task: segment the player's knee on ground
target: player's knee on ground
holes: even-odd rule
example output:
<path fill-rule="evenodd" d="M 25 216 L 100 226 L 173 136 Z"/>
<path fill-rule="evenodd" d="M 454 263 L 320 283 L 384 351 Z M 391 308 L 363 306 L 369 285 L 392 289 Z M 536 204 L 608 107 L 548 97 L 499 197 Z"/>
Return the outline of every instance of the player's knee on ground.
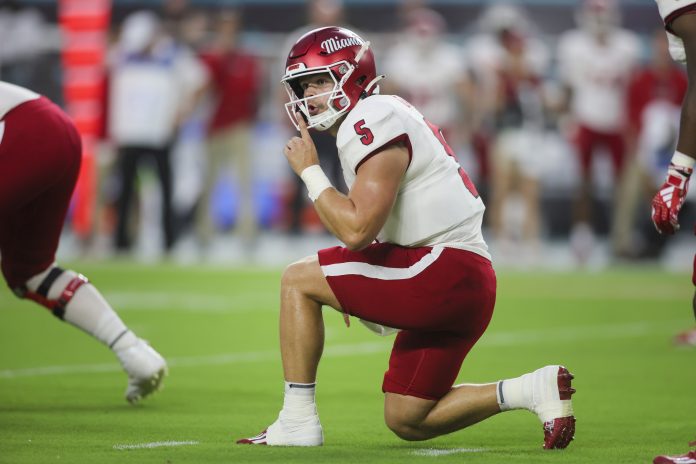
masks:
<path fill-rule="evenodd" d="M 42 272 L 31 277 L 23 284 L 16 286 L 12 289 L 19 298 L 23 298 L 30 299 L 49 309 L 58 318 L 63 319 L 65 308 L 79 288 L 88 282 L 85 277 L 70 270 L 65 270 L 55 265 L 52 265 Z"/>
<path fill-rule="evenodd" d="M 418 441 L 432 438 L 433 435 L 428 433 L 421 428 L 421 421 L 411 418 L 405 413 L 387 405 L 385 408 L 385 422 L 388 428 L 396 435 L 400 438 L 407 441 Z"/>

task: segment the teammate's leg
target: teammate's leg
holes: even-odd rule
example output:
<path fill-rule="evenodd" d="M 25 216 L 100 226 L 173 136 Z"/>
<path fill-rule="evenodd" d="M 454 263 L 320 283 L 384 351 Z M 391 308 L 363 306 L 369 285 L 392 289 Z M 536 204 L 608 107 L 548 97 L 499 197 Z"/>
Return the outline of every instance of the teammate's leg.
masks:
<path fill-rule="evenodd" d="M 132 403 L 136 402 L 159 389 L 167 370 L 165 360 L 144 341 L 138 338 L 123 322 L 95 287 L 83 276 L 71 270 L 64 270 L 54 264 L 28 279 L 22 284 L 13 287 L 14 292 L 21 298 L 31 299 L 49 309 L 57 317 L 82 330 L 101 342 L 114 352 L 129 377 L 129 381 L 125 395 L 127 400 Z M 7 267 L 12 268 L 12 261 Z"/>
<path fill-rule="evenodd" d="M 17 296 L 33 300 L 52 311 L 54 315 L 89 334 L 107 346 L 115 353 L 130 378 L 125 397 L 130 402 L 135 402 L 157 390 L 166 372 L 166 364 L 163 358 L 145 342 L 137 338 L 125 325 L 95 287 L 82 276 L 71 270 L 64 270 L 52 263 L 60 234 L 60 229 L 69 199 L 68 190 L 61 196 L 60 189 L 50 189 L 5 220 L 5 228 L 0 240 L 1 266 L 6 281 Z"/>
<path fill-rule="evenodd" d="M 53 263 L 64 220 L 80 167 L 81 152 L 79 136 L 67 116 L 51 103 L 43 99 L 24 104 L 7 116 L 8 129 L 0 146 L 0 171 L 8 173 L 7 181 L 0 183 L 0 264 L 4 278 L 11 289 L 20 297 L 32 299 L 51 310 L 53 314 L 90 334 L 113 349 L 132 379 L 126 394 L 129 401 L 134 401 L 151 392 L 158 385 L 140 385 L 153 375 L 165 368 L 163 359 L 144 343 L 131 333 L 95 288 L 82 276 L 72 271 L 60 269 Z M 42 127 L 42 137 L 36 137 L 36 127 Z M 26 163 L 26 154 L 31 154 L 34 162 Z"/>

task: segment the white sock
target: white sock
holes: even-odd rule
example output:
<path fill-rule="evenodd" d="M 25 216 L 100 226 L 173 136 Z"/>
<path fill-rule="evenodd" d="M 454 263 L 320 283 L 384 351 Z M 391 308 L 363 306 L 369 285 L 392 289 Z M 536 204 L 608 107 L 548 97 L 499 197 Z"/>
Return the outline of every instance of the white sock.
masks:
<path fill-rule="evenodd" d="M 87 283 L 80 287 L 66 306 L 63 320 L 77 327 L 91 335 L 115 351 L 132 346 L 137 341 L 137 337 L 129 330 L 108 303 L 93 285 Z M 58 299 L 66 287 L 77 275 L 74 271 L 66 270 L 53 282 L 49 290 L 47 297 L 52 300 Z M 33 277 L 27 281 L 27 286 L 31 291 L 36 291 L 41 283 L 53 267 Z"/>
<path fill-rule="evenodd" d="M 285 388 L 284 403 L 280 415 L 283 420 L 295 421 L 313 417 L 317 415 L 315 396 L 316 383 L 307 383 L 289 382 L 285 381 Z"/>
<path fill-rule="evenodd" d="M 531 409 L 533 396 L 533 373 L 528 373 L 519 377 L 498 381 L 496 390 L 498 403 L 502 411 L 517 409 Z"/>

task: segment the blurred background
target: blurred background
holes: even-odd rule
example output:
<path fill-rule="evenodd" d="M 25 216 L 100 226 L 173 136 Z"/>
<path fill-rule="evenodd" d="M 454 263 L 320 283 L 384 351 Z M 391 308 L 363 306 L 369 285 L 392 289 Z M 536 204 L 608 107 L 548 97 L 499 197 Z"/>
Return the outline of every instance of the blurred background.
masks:
<path fill-rule="evenodd" d="M 323 228 L 300 181 L 288 167 L 281 150 L 294 131 L 282 107 L 287 97 L 280 83 L 288 50 L 304 32 L 326 25 L 348 26 L 373 44 L 379 72 L 387 75 L 380 92 L 399 95 L 413 103 L 431 122 L 440 127 L 487 204 L 484 232 L 497 266 L 514 268 L 599 269 L 617 263 L 657 265 L 674 271 L 690 270 L 694 248 L 693 225 L 696 220 L 693 188 L 681 215 L 682 230 L 668 241 L 657 234 L 650 220 L 650 198 L 661 184 L 677 138 L 680 104 L 687 86 L 683 67 L 672 62 L 655 2 L 646 0 L 533 0 L 509 2 L 388 0 L 238 1 L 202 0 L 0 0 L 0 79 L 27 87 L 53 99 L 73 117 L 84 138 L 84 163 L 59 251 L 59 260 L 123 258 L 149 262 L 280 265 L 337 242 Z M 315 138 L 323 168 L 334 184 L 345 191 L 333 139 L 318 133 Z"/>

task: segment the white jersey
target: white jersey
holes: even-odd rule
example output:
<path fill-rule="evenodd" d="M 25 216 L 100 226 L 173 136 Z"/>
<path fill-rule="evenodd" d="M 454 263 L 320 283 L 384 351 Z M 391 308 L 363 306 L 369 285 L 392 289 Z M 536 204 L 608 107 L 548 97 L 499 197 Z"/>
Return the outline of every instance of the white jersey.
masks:
<path fill-rule="evenodd" d="M 485 208 L 481 199 L 467 188 L 460 174 L 460 167 L 454 157 L 449 155 L 440 135 L 436 136 L 433 129 L 420 112 L 399 97 L 388 95 L 374 95 L 360 101 L 348 114 L 337 133 L 337 146 L 345 180 L 348 187 L 352 187 L 360 165 L 379 150 L 396 141 L 402 141 L 409 149 L 410 163 L 402 179 L 395 203 L 384 226 L 377 236 L 378 241 L 410 247 L 442 245 L 468 250 L 491 259 L 480 229 Z"/>
<path fill-rule="evenodd" d="M 601 44 L 589 33 L 580 29 L 567 32 L 561 36 L 558 48 L 558 56 L 561 78 L 573 91 L 571 110 L 578 122 L 591 129 L 601 132 L 615 132 L 620 130 L 625 123 L 626 92 L 630 77 L 640 57 L 640 42 L 634 34 L 628 31 L 617 29 L 609 35 L 606 44 Z"/>
<path fill-rule="evenodd" d="M 684 11 L 691 11 L 696 9 L 696 1 L 682 0 L 656 0 L 659 10 L 661 16 L 666 25 L 680 15 Z M 673 59 L 680 62 L 685 62 L 686 58 L 683 41 L 678 37 L 668 31 L 667 33 L 669 44 L 669 50 Z"/>
<path fill-rule="evenodd" d="M 40 95 L 22 87 L 12 84 L 6 82 L 0 81 L 0 120 L 4 118 L 9 111 L 23 103 L 28 101 L 40 98 Z"/>
<path fill-rule="evenodd" d="M 109 117 L 109 134 L 118 145 L 164 146 L 170 142 L 175 133 L 177 118 L 181 110 L 185 108 L 196 91 L 206 83 L 208 76 L 206 68 L 188 49 L 180 47 L 172 42 L 166 41 L 158 45 L 152 55 L 146 58 L 125 54 L 116 57 L 111 74 Z"/>

